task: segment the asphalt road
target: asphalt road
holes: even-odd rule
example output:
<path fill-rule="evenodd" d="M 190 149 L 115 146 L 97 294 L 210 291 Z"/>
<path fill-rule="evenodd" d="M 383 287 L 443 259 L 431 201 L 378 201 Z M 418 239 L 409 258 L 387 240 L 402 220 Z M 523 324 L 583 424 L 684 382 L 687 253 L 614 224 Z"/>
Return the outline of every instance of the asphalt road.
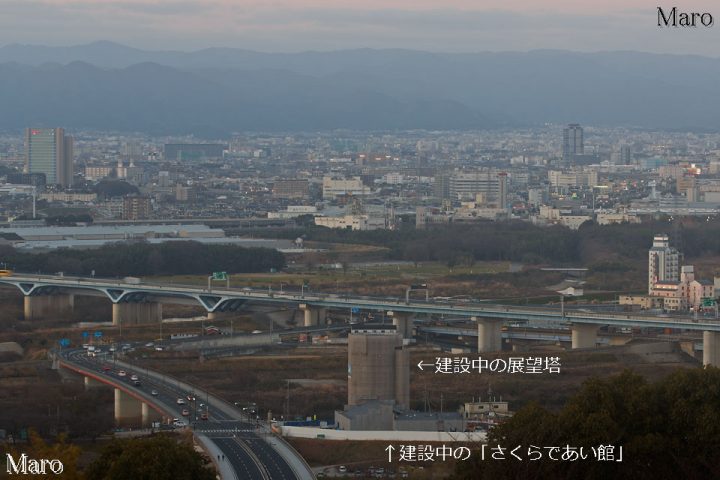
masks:
<path fill-rule="evenodd" d="M 189 392 L 181 388 L 170 379 L 159 381 L 148 375 L 144 369 L 134 369 L 114 366 L 112 359 L 90 358 L 85 350 L 77 349 L 63 351 L 61 355 L 67 361 L 111 383 L 121 385 L 128 390 L 152 400 L 171 415 L 188 422 L 195 431 L 203 434 L 213 442 L 226 458 L 218 460 L 230 462 L 237 479 L 256 479 L 289 480 L 299 479 L 286 460 L 261 436 L 254 423 L 241 420 L 240 411 L 234 418 L 213 405 L 212 401 L 207 401 L 200 392 Z M 131 379 L 132 374 L 137 375 L 141 385 L 136 387 Z M 208 412 L 209 420 L 200 420 L 202 412 Z M 190 414 L 187 418 L 182 416 L 183 409 L 188 409 Z M 125 376 L 118 376 L 120 369 L 126 372 Z M 150 395 L 154 389 L 158 395 Z M 188 400 L 188 394 L 196 400 Z M 177 404 L 179 399 L 183 400 L 183 404 Z"/>

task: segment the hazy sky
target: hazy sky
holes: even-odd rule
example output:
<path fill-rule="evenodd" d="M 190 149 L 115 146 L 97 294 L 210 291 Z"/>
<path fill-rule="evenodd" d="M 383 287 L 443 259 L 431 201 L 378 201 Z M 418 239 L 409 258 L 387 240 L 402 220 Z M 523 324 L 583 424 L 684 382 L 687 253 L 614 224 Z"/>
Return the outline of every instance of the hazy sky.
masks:
<path fill-rule="evenodd" d="M 661 29 L 657 27 L 657 0 L 354 0 L 0 0 L 0 44 L 19 43 L 67 45 L 103 40 L 110 40 L 140 48 L 193 50 L 213 46 L 224 46 L 266 51 L 328 50 L 363 47 L 384 48 L 410 48 L 435 51 L 463 52 L 555 48 L 587 51 L 606 50 L 631 50 L 720 56 L 720 4 L 706 0 L 678 2 L 674 5 L 692 3 L 692 11 L 712 13 L 718 23 L 711 28 L 683 29 Z"/>

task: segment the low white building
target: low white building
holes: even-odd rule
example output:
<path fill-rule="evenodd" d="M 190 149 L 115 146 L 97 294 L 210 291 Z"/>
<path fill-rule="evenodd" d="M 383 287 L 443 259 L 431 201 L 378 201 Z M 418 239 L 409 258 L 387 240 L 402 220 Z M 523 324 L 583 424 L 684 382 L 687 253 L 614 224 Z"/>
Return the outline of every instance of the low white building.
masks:
<path fill-rule="evenodd" d="M 268 212 L 267 216 L 270 219 L 290 219 L 295 218 L 306 215 L 311 215 L 315 216 L 320 215 L 318 212 L 317 207 L 313 206 L 288 206 L 285 211 L 272 212 Z"/>
<path fill-rule="evenodd" d="M 328 217 L 321 216 L 315 217 L 315 225 L 322 226 L 329 228 L 357 230 L 366 230 L 383 229 L 387 227 L 384 218 L 365 215 L 344 215 L 346 216 Z"/>
<path fill-rule="evenodd" d="M 323 199 L 331 200 L 338 196 L 347 195 L 358 196 L 365 195 L 370 193 L 370 189 L 364 185 L 360 177 L 354 177 L 349 179 L 341 178 L 335 178 L 327 176 L 323 178 Z"/>

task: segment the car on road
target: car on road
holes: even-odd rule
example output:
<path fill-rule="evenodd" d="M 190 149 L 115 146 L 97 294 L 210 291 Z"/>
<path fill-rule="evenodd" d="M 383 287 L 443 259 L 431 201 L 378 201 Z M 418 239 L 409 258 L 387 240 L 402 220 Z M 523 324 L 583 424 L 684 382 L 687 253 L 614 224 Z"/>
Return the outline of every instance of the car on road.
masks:
<path fill-rule="evenodd" d="M 133 382 L 134 386 L 139 387 L 141 386 L 141 382 L 138 380 L 136 380 Z"/>
<path fill-rule="evenodd" d="M 176 402 L 179 405 L 183 405 L 185 404 L 185 400 L 182 398 L 178 398 Z"/>
<path fill-rule="evenodd" d="M 202 413 L 200 417 L 201 419 L 202 420 L 207 421 L 209 418 L 207 413 Z"/>
<path fill-rule="evenodd" d="M 119 370 L 121 371 L 118 371 L 118 376 L 123 377 L 124 377 L 128 374 L 123 370 Z"/>
<path fill-rule="evenodd" d="M 187 426 L 187 423 L 181 420 L 176 419 L 173 423 L 173 425 L 174 427 L 183 428 Z"/>
<path fill-rule="evenodd" d="M 134 381 L 138 380 L 139 379 L 138 375 L 134 374 L 131 376 L 131 380 Z"/>
<path fill-rule="evenodd" d="M 190 413 L 188 409 L 183 409 L 181 413 L 182 416 L 189 416 L 190 414 Z"/>
<path fill-rule="evenodd" d="M 111 369 L 112 368 L 108 365 L 104 365 L 102 368 L 103 371 L 105 372 L 109 372 Z"/>
<path fill-rule="evenodd" d="M 346 473 L 347 471 L 347 467 L 345 466 L 339 466 L 338 468 L 338 472 L 341 473 Z"/>
<path fill-rule="evenodd" d="M 145 344 L 145 347 L 150 348 L 151 348 L 155 345 L 154 344 L 153 342 L 149 342 Z"/>
<path fill-rule="evenodd" d="M 195 397 L 194 396 L 189 394 L 188 396 L 187 394 L 187 400 L 190 401 L 195 401 Z"/>
<path fill-rule="evenodd" d="M 152 396 L 156 396 L 158 395 L 158 391 L 153 389 L 154 390 L 150 390 L 152 391 L 150 392 Z"/>
<path fill-rule="evenodd" d="M 110 348 L 109 346 L 109 352 L 115 352 L 117 349 L 118 348 L 114 345 L 113 344 Z"/>
<path fill-rule="evenodd" d="M 158 345 L 159 346 L 155 346 L 155 350 L 158 351 L 163 351 L 164 349 L 163 347 Z"/>

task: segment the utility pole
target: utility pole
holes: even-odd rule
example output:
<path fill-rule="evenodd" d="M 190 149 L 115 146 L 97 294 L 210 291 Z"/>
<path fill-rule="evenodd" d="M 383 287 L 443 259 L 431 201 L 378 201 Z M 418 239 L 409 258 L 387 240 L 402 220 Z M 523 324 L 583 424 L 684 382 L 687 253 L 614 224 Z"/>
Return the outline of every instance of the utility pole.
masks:
<path fill-rule="evenodd" d="M 285 413 L 285 417 L 286 421 L 288 421 L 290 417 L 289 418 L 290 408 L 290 401 L 289 382 L 289 378 L 287 381 L 286 392 Z"/>

